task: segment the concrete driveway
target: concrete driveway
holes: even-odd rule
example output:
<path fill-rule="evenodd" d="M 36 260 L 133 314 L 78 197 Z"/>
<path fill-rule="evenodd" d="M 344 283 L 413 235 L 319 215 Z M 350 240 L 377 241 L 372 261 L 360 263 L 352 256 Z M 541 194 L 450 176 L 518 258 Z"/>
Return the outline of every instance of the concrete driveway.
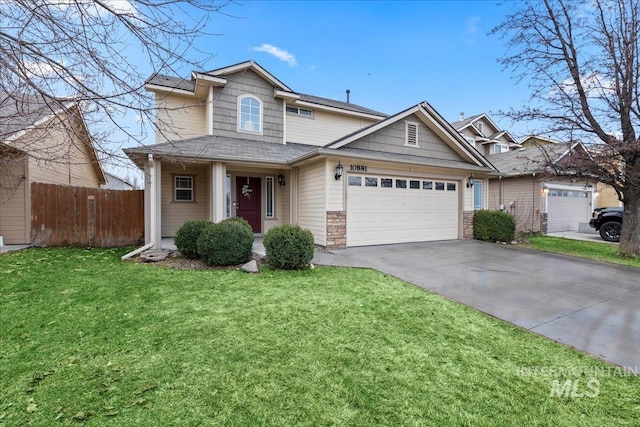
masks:
<path fill-rule="evenodd" d="M 329 253 L 316 253 L 313 262 L 319 265 L 366 267 L 373 268 L 487 313 L 621 366 L 640 371 L 640 272 L 635 269 L 613 266 L 557 255 L 548 254 L 504 245 L 491 244 L 473 240 L 463 241 L 459 240 L 350 248 Z"/>

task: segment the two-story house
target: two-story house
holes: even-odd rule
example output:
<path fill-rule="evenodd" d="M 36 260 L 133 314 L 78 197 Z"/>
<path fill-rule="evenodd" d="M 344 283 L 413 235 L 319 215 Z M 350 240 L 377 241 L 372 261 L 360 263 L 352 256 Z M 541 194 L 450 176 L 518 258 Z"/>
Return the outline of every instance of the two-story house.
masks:
<path fill-rule="evenodd" d="M 206 72 L 194 72 L 188 79 L 156 75 L 147 80 L 146 89 L 155 92 L 157 112 L 156 145 L 126 149 L 127 155 L 145 171 L 146 242 L 159 246 L 162 237 L 174 236 L 180 225 L 191 218 L 218 221 L 231 216 L 243 217 L 251 224 L 255 233 L 263 233 L 277 224 L 297 224 L 312 231 L 317 245 L 337 247 L 467 238 L 472 236 L 473 200 L 472 180 L 486 179 L 496 172 L 490 163 L 425 101 L 391 116 L 353 104 L 296 92 L 252 60 L 242 63 Z"/>

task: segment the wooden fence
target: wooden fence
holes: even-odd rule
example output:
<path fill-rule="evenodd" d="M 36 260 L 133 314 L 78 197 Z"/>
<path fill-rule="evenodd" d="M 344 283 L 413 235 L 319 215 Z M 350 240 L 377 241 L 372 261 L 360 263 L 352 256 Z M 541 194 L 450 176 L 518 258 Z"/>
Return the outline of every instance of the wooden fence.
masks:
<path fill-rule="evenodd" d="M 77 246 L 110 247 L 137 245 L 144 241 L 144 195 L 142 190 L 128 191 L 65 186 L 37 183 L 31 183 L 31 240 L 34 245 L 45 246 Z"/>

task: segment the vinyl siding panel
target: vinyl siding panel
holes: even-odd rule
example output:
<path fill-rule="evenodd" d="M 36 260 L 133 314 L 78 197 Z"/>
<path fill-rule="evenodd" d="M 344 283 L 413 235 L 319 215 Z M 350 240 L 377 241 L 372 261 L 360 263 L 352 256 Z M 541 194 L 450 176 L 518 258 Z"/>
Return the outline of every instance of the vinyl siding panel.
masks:
<path fill-rule="evenodd" d="M 266 142 L 282 143 L 284 130 L 283 117 L 283 101 L 274 97 L 274 87 L 250 69 L 226 76 L 227 84 L 223 87 L 214 88 L 213 113 L 213 129 L 214 135 L 219 136 L 241 138 Z M 238 98 L 242 95 L 253 95 L 261 100 L 263 107 L 263 130 L 262 134 L 243 132 L 238 132 Z"/>
<path fill-rule="evenodd" d="M 326 245 L 326 218 L 325 195 L 325 161 L 301 167 L 298 172 L 298 223 L 301 227 L 309 229 L 313 233 L 315 243 L 321 245 Z"/>
<path fill-rule="evenodd" d="M 518 231 L 533 232 L 540 232 L 541 191 L 540 180 L 530 176 L 528 177 L 503 178 L 503 202 L 507 212 L 513 216 L 516 222 L 516 228 Z M 489 195 L 488 206 L 489 210 L 499 210 L 500 206 L 500 188 L 498 179 L 493 179 L 489 181 Z"/>
<path fill-rule="evenodd" d="M 438 159 L 457 160 L 461 160 L 461 157 L 428 127 L 423 123 L 415 115 L 411 115 L 405 120 L 401 120 L 362 138 L 347 145 L 347 147 L 394 153 L 427 157 Z M 419 123 L 418 130 L 418 147 L 413 147 L 405 146 L 406 138 L 406 121 L 410 122 Z"/>
<path fill-rule="evenodd" d="M 156 143 L 161 143 L 169 141 L 201 136 L 206 134 L 206 108 L 202 100 L 194 97 L 183 96 L 172 94 L 157 93 L 156 96 Z"/>
<path fill-rule="evenodd" d="M 314 110 L 314 117 L 310 118 L 288 113 L 286 118 L 287 124 L 287 142 L 299 143 L 320 146 L 327 144 L 353 132 L 373 124 L 378 121 L 369 119 L 350 117 L 320 110 Z"/>
<path fill-rule="evenodd" d="M 325 177 L 327 189 L 326 197 L 327 203 L 327 211 L 341 211 L 345 210 L 345 186 L 346 178 L 344 177 L 340 180 L 335 180 L 335 168 L 339 161 L 329 159 L 325 165 Z M 352 161 L 345 158 L 344 162 L 358 163 L 358 161 Z"/>
<path fill-rule="evenodd" d="M 162 198 L 161 207 L 161 232 L 163 237 L 170 237 L 174 236 L 179 227 L 187 221 L 197 219 L 210 220 L 210 214 L 209 210 L 210 202 L 210 196 L 209 191 L 211 178 L 208 165 L 188 165 L 185 167 L 164 162 L 162 163 L 161 178 Z M 173 202 L 174 180 L 174 175 L 187 176 L 194 176 L 195 182 L 195 202 Z"/>
<path fill-rule="evenodd" d="M 0 175 L 0 236 L 3 236 L 4 244 L 30 244 L 29 233 L 27 229 L 27 220 L 31 215 L 26 212 L 27 182 L 22 178 L 26 173 L 25 166 L 26 160 L 17 162 L 8 167 L 8 172 L 4 171 Z"/>

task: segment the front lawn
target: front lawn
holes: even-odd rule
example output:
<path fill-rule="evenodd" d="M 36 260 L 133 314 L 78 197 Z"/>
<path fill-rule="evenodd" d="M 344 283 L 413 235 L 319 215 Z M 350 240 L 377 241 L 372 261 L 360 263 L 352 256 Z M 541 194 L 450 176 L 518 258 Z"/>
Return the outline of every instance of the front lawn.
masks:
<path fill-rule="evenodd" d="M 132 426 L 265 425 L 284 426 L 295 425 L 469 425 L 637 425 L 640 418 L 640 379 L 595 359 L 375 271 L 362 269 L 319 268 L 300 272 L 262 271 L 258 276 L 230 270 L 187 271 L 118 261 L 125 250 L 33 249 L 0 256 L 0 426 L 105 425 Z"/>
<path fill-rule="evenodd" d="M 585 241 L 542 235 L 535 235 L 528 237 L 524 246 L 532 249 L 561 254 L 602 261 L 632 267 L 640 268 L 640 257 L 634 258 L 628 258 L 620 257 L 618 250 L 618 246 L 607 243 Z"/>

